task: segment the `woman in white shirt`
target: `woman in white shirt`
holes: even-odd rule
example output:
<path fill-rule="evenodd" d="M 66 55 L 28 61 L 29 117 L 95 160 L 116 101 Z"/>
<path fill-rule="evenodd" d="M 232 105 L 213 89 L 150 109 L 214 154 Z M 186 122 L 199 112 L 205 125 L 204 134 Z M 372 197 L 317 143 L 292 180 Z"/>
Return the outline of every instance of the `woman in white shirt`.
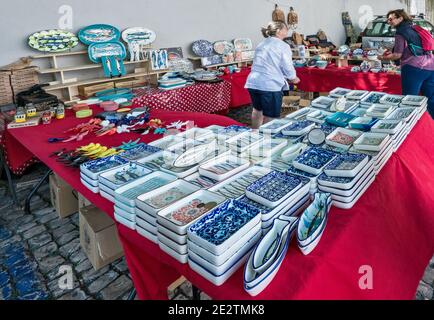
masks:
<path fill-rule="evenodd" d="M 252 99 L 253 108 L 252 119 L 252 128 L 257 129 L 265 123 L 280 117 L 283 97 L 283 90 L 289 90 L 288 81 L 295 84 L 300 82 L 292 62 L 292 52 L 290 46 L 282 40 L 288 36 L 288 26 L 283 22 L 270 22 L 266 28 L 262 28 L 262 33 L 266 39 L 257 47 L 251 72 L 247 80 L 245 88 L 247 88 Z"/>

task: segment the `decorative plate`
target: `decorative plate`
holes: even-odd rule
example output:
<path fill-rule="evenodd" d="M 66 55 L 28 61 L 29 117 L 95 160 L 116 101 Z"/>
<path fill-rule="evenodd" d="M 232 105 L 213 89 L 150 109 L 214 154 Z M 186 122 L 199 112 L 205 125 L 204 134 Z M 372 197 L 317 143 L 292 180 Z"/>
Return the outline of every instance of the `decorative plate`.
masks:
<path fill-rule="evenodd" d="M 218 54 L 221 55 L 226 55 L 234 51 L 235 49 L 235 48 L 234 44 L 228 41 L 222 40 L 224 41 L 218 41 L 213 44 L 214 51 Z"/>
<path fill-rule="evenodd" d="M 333 160 L 334 160 L 337 155 L 337 153 L 320 148 L 312 147 L 298 157 L 293 161 L 293 166 L 298 169 L 305 171 L 312 174 L 316 175 L 320 174 L 325 166 Z"/>
<path fill-rule="evenodd" d="M 240 39 L 235 39 L 234 42 L 235 50 L 245 51 L 249 51 L 253 49 L 253 44 L 251 39 L 247 38 L 238 38 Z"/>
<path fill-rule="evenodd" d="M 122 32 L 122 38 L 125 42 L 130 43 L 137 43 L 141 45 L 149 45 L 153 43 L 156 39 L 156 34 L 154 31 L 141 27 L 136 27 L 132 28 L 129 28 Z"/>
<path fill-rule="evenodd" d="M 320 145 L 324 143 L 326 138 L 326 135 L 323 130 L 322 130 L 318 128 L 310 131 L 308 135 L 308 140 L 310 144 L 315 145 Z"/>
<path fill-rule="evenodd" d="M 364 166 L 366 166 L 369 160 L 369 156 L 365 154 L 344 154 L 339 156 L 324 168 L 324 172 L 329 176 L 346 177 L 350 178 L 354 177 L 362 170 Z"/>
<path fill-rule="evenodd" d="M 79 42 L 78 37 L 74 34 L 70 32 L 65 30 L 54 29 L 52 30 L 48 30 L 37 32 L 31 35 L 28 40 L 28 43 L 30 47 L 39 51 L 46 52 L 61 52 L 69 50 L 77 46 Z"/>
<path fill-rule="evenodd" d="M 383 104 L 395 106 L 397 106 L 401 103 L 404 98 L 404 96 L 400 95 L 391 95 L 387 94 L 380 99 L 380 103 Z"/>
<path fill-rule="evenodd" d="M 221 64 L 223 61 L 223 57 L 220 55 L 210 55 L 212 56 L 202 57 L 201 59 L 201 63 L 203 67 L 208 66 Z M 198 80 L 197 77 L 196 80 Z"/>
<path fill-rule="evenodd" d="M 97 25 L 92 25 L 80 30 L 78 36 L 81 42 L 87 45 L 94 43 L 101 43 L 113 41 L 118 41 L 120 38 L 120 31 L 115 27 L 110 25 L 100 24 L 95 24 Z"/>
<path fill-rule="evenodd" d="M 366 97 L 362 99 L 360 103 L 363 105 L 371 106 L 370 105 L 381 103 L 380 102 L 381 98 L 383 98 L 386 94 L 387 93 L 375 92 L 370 92 Z"/>
<path fill-rule="evenodd" d="M 210 42 L 206 40 L 198 40 L 194 42 L 193 41 L 192 48 L 193 51 L 197 56 L 202 57 L 208 57 L 212 55 L 213 51 L 213 44 Z"/>

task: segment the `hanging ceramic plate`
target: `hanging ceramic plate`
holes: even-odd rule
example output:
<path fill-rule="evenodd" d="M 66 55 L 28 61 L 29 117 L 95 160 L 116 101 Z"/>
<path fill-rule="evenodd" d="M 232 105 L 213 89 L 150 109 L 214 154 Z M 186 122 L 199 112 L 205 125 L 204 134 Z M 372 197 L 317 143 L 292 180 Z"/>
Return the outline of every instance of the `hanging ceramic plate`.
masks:
<path fill-rule="evenodd" d="M 215 42 L 213 46 L 216 53 L 220 55 L 226 55 L 234 51 L 235 47 L 234 47 L 233 43 L 223 40 L 224 41 L 219 41 Z"/>
<path fill-rule="evenodd" d="M 245 51 L 249 51 L 253 50 L 253 44 L 250 38 L 239 38 L 239 39 L 235 39 L 234 42 L 235 50 Z"/>
<path fill-rule="evenodd" d="M 130 43 L 134 42 L 138 43 L 142 45 L 149 45 L 153 43 L 156 39 L 156 34 L 154 31 L 141 27 L 132 27 L 134 28 L 129 28 L 122 32 L 122 38 L 125 42 Z"/>
<path fill-rule="evenodd" d="M 60 52 L 69 50 L 73 48 L 78 45 L 79 41 L 76 35 L 68 31 L 64 30 L 55 29 L 53 30 L 47 30 L 38 32 L 33 34 L 29 37 L 28 42 L 29 46 L 39 51 L 46 52 Z"/>
<path fill-rule="evenodd" d="M 99 63 L 102 57 L 113 57 L 111 56 L 117 57 L 123 60 L 126 56 L 126 50 L 123 44 L 119 42 L 110 42 L 106 43 L 97 43 L 91 44 L 88 51 L 90 60 L 95 63 Z"/>
<path fill-rule="evenodd" d="M 200 40 L 193 42 L 192 47 L 193 52 L 198 56 L 201 57 L 208 57 L 212 55 L 213 51 L 213 44 L 210 42 L 206 40 Z"/>
<path fill-rule="evenodd" d="M 92 25 L 80 30 L 78 35 L 81 42 L 87 45 L 94 43 L 101 43 L 113 41 L 118 41 L 120 38 L 120 31 L 113 26 L 101 24 L 95 24 L 97 25 Z"/>

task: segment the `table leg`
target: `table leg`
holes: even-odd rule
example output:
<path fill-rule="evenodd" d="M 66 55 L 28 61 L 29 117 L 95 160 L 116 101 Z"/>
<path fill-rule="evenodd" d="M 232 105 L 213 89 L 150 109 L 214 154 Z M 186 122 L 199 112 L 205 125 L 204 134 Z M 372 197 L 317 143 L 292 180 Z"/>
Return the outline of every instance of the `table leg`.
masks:
<path fill-rule="evenodd" d="M 8 182 L 8 184 L 9 192 L 10 192 L 13 199 L 13 201 L 16 206 L 18 205 L 18 201 L 14 184 L 12 180 L 11 173 L 9 168 L 7 164 L 2 150 L 0 150 L 0 162 L 2 165 L 0 165 L 0 174 L 1 172 L 1 166 L 4 168 Z"/>
<path fill-rule="evenodd" d="M 192 288 L 193 296 L 193 300 L 196 301 L 200 301 L 201 299 L 200 295 L 201 291 L 197 287 L 193 285 Z"/>
<path fill-rule="evenodd" d="M 25 201 L 25 205 L 24 209 L 27 214 L 31 214 L 30 207 L 30 202 L 32 198 L 45 181 L 53 171 L 50 168 L 44 175 L 30 192 Z"/>
<path fill-rule="evenodd" d="M 130 301 L 131 301 L 135 300 L 137 293 L 136 289 L 134 287 L 130 293 L 127 300 Z"/>

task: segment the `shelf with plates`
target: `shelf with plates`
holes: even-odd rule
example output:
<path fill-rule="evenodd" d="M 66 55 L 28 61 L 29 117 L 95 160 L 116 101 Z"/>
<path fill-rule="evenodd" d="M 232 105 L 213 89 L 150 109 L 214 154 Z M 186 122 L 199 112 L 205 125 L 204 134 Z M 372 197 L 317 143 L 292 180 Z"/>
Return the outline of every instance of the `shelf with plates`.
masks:
<path fill-rule="evenodd" d="M 253 59 L 246 59 L 248 60 L 243 60 L 230 62 L 224 63 L 216 64 L 205 66 L 201 66 L 201 67 L 206 69 L 222 67 L 222 66 L 235 65 L 241 66 L 251 64 L 253 61 Z M 189 57 L 190 58 L 187 58 L 193 62 L 200 62 L 202 58 L 198 57 Z"/>

